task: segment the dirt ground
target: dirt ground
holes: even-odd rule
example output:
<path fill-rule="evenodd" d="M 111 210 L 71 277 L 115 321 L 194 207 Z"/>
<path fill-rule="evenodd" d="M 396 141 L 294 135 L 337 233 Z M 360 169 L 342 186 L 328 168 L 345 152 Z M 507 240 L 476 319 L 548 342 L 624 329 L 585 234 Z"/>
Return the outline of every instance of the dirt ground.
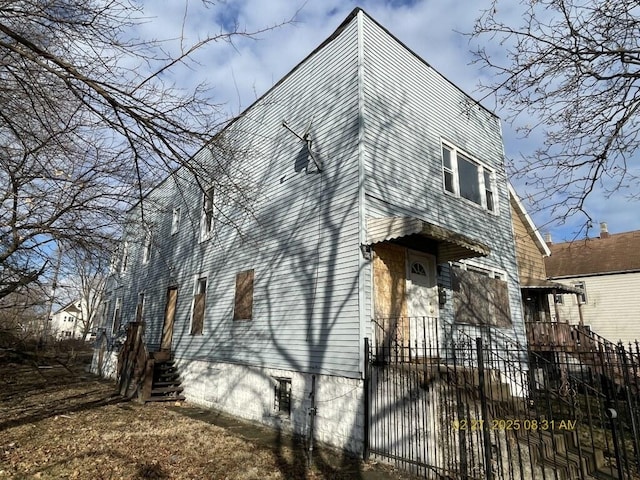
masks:
<path fill-rule="evenodd" d="M 125 401 L 114 394 L 114 384 L 86 373 L 87 356 L 77 355 L 38 357 L 12 355 L 6 350 L 0 352 L 0 479 L 89 479 L 93 480 L 138 479 L 309 479 L 352 479 L 375 480 L 408 478 L 385 465 L 361 462 L 329 450 L 314 450 L 312 466 L 308 467 L 307 452 L 300 443 L 276 432 L 232 419 L 212 411 L 187 404 L 142 404 Z"/>

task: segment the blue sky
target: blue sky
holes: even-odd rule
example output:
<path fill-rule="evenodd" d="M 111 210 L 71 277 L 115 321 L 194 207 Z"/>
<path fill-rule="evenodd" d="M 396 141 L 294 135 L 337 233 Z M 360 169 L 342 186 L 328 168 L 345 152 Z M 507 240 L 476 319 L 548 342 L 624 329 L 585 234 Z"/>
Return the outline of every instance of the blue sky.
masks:
<path fill-rule="evenodd" d="M 199 63 L 174 71 L 171 78 L 177 85 L 186 87 L 205 81 L 215 88 L 215 98 L 230 115 L 239 113 L 289 71 L 334 31 L 355 6 L 361 7 L 399 39 L 460 88 L 476 99 L 482 96 L 477 87 L 480 80 L 488 78 L 489 73 L 472 64 L 471 45 L 468 38 L 461 33 L 472 31 L 474 19 L 491 3 L 487 0 L 454 2 L 437 1 L 365 0 L 358 1 L 330 0 L 221 0 L 206 10 L 199 0 L 147 1 L 144 12 L 149 21 L 143 27 L 147 34 L 160 39 L 179 38 L 183 31 L 189 42 L 231 28 L 235 24 L 250 31 L 285 22 L 295 16 L 296 22 L 259 34 L 258 39 L 236 38 L 232 44 L 220 42 L 200 51 L 196 58 Z M 597 192 L 590 197 L 587 207 L 596 225 L 589 236 L 598 235 L 597 222 L 607 222 L 611 233 L 640 229 L 637 201 L 629 203 L 627 191 L 607 198 Z M 585 235 L 579 231 L 585 217 L 573 217 L 563 226 L 554 225 L 548 212 L 538 211 L 527 203 L 527 187 L 514 183 L 515 187 L 536 223 L 543 232 L 550 231 L 555 242 Z M 535 135 L 525 139 L 519 138 L 512 126 L 503 123 L 506 156 L 516 160 L 532 151 L 543 139 Z M 509 2 L 502 2 L 509 7 L 504 7 L 503 17 L 513 17 L 515 25 L 521 23 L 521 13 Z M 167 42 L 167 48 L 178 48 L 178 42 Z M 495 106 L 488 100 L 484 105 L 495 111 Z"/>

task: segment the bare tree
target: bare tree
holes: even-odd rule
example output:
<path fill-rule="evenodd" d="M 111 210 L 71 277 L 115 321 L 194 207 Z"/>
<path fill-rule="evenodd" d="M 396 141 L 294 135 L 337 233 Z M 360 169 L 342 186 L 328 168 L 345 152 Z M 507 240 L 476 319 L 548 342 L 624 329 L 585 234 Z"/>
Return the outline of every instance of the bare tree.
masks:
<path fill-rule="evenodd" d="M 524 136 L 540 129 L 544 134 L 544 142 L 531 157 L 525 159 L 515 171 L 537 192 L 531 200 L 549 208 L 561 221 L 576 213 L 583 213 L 591 221 L 585 202 L 596 187 L 607 195 L 627 188 L 637 199 L 638 175 L 637 155 L 640 144 L 640 123 L 637 113 L 640 106 L 640 19 L 637 2 L 630 0 L 525 0 L 521 25 L 514 25 L 513 4 L 494 0 L 493 5 L 478 18 L 472 35 L 487 46 L 476 51 L 477 61 L 495 74 L 493 83 L 483 85 L 488 97 L 495 94 L 499 105 L 508 113 L 508 119 L 530 122 L 519 128 Z M 511 20 L 504 20 L 503 9 L 511 15 Z"/>
<path fill-rule="evenodd" d="M 61 278 L 59 288 L 64 294 L 55 299 L 59 301 L 64 297 L 70 302 L 79 302 L 81 311 L 79 319 L 80 331 L 80 338 L 86 338 L 95 325 L 95 321 L 98 315 L 104 292 L 105 282 L 108 274 L 109 258 L 103 250 L 94 250 L 90 252 L 85 250 L 72 250 L 63 255 L 63 260 L 61 268 Z"/>
<path fill-rule="evenodd" d="M 129 0 L 0 0 L 0 166 L 0 299 L 41 280 L 52 265 L 52 255 L 57 244 L 66 250 L 94 251 L 110 244 L 108 240 L 118 235 L 123 212 L 143 196 L 150 186 L 181 165 L 199 174 L 198 163 L 188 161 L 196 151 L 206 145 L 214 151 L 221 138 L 211 139 L 228 120 L 211 98 L 205 85 L 200 85 L 188 92 L 167 83 L 167 71 L 179 64 L 192 64 L 193 53 L 212 42 L 230 41 L 239 36 L 252 37 L 260 32 L 250 32 L 239 29 L 205 37 L 192 44 L 180 41 L 181 48 L 177 55 L 167 54 L 161 41 L 141 39 L 137 27 L 146 21 L 142 7 Z M 219 191 L 232 190 L 237 185 L 226 165 L 207 179 L 209 186 L 220 186 Z"/>

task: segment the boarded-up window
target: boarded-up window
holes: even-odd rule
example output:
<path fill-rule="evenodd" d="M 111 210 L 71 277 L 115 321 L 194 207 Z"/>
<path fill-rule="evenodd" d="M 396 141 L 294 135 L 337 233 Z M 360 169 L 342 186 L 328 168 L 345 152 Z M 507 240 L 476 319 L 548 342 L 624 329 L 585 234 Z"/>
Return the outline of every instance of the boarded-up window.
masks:
<path fill-rule="evenodd" d="M 237 274 L 236 279 L 236 284 L 233 320 L 248 320 L 252 319 L 254 280 L 254 270 L 249 270 Z"/>
<path fill-rule="evenodd" d="M 476 325 L 487 325 L 501 327 L 511 327 L 511 321 L 507 282 L 501 279 L 493 278 L 487 273 L 463 270 L 459 268 L 452 268 L 452 282 L 455 322 Z"/>
<path fill-rule="evenodd" d="M 191 329 L 191 335 L 201 335 L 203 331 L 205 308 L 205 304 L 207 281 L 206 276 L 198 279 L 196 287 L 196 292 L 194 296 Z"/>

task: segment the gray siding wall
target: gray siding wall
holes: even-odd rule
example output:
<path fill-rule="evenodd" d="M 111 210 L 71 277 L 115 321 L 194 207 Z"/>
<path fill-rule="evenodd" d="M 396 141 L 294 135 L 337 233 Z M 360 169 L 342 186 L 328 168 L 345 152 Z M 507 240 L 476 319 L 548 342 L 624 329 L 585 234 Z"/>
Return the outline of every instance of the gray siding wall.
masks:
<path fill-rule="evenodd" d="M 132 211 L 126 237 L 131 249 L 131 268 L 116 280 L 124 297 L 125 320 L 134 318 L 138 292 L 145 291 L 146 338 L 149 346 L 159 346 L 167 286 L 179 287 L 173 346 L 177 358 L 224 361 L 311 372 L 359 377 L 360 322 L 358 297 L 359 231 L 358 202 L 358 160 L 357 27 L 353 22 L 335 39 L 303 63 L 230 126 L 224 135 L 236 157 L 229 165 L 232 179 L 245 187 L 251 212 L 242 213 L 233 194 L 215 193 L 216 212 L 213 238 L 200 243 L 200 222 L 203 194 L 184 168 L 156 188 L 144 201 L 145 221 L 153 230 L 154 246 L 150 263 L 142 264 L 143 239 L 139 207 Z M 256 272 L 252 321 L 232 321 L 236 273 L 251 269 Z M 204 335 L 190 335 L 191 310 L 196 276 L 208 277 Z M 302 133 L 310 121 L 313 149 L 325 167 L 319 174 L 310 163 L 307 169 L 304 144 L 281 125 L 284 118 L 295 131 Z M 172 211 L 178 205 L 182 210 L 182 223 L 179 233 L 170 235 Z M 213 172 L 217 169 L 215 158 L 202 151 L 193 162 L 210 164 Z"/>
<path fill-rule="evenodd" d="M 359 378 L 362 368 L 362 337 L 371 335 L 369 322 L 372 303 L 371 263 L 363 261 L 360 250 L 366 217 L 413 216 L 461 232 L 490 246 L 492 254 L 476 262 L 507 273 L 515 336 L 524 337 L 499 121 L 398 43 L 362 12 L 334 38 L 314 53 L 227 128 L 224 140 L 232 153 L 220 156 L 204 150 L 194 157 L 216 177 L 221 161 L 228 173 L 217 192 L 214 237 L 200 242 L 200 220 L 204 195 L 186 168 L 178 171 L 150 193 L 143 203 L 144 220 L 139 206 L 131 212 L 125 234 L 130 250 L 130 268 L 113 276 L 109 288 L 112 294 L 106 326 L 110 326 L 116 297 L 123 298 L 123 322 L 134 320 L 138 293 L 145 292 L 146 341 L 154 349 L 160 342 L 167 287 L 178 286 L 178 300 L 173 347 L 178 358 L 229 362 Z M 467 151 L 496 172 L 499 215 L 493 215 L 467 201 L 444 194 L 440 151 L 442 138 Z M 236 273 L 251 269 L 255 272 L 253 320 L 232 321 Z M 191 313 L 196 277 L 208 277 L 204 335 L 190 335 Z M 302 132 L 311 121 L 312 148 L 325 167 L 320 174 L 308 163 L 303 143 L 281 125 L 284 118 L 296 132 Z M 151 260 L 143 265 L 144 223 L 154 233 Z M 172 209 L 182 208 L 180 232 L 171 235 Z M 245 197 L 222 191 L 230 183 L 241 184 Z M 451 301 L 441 313 L 442 318 L 452 320 Z M 448 270 L 443 268 L 441 281 L 448 285 Z"/>
<path fill-rule="evenodd" d="M 365 168 L 366 216 L 372 218 L 386 216 L 413 216 L 464 234 L 489 246 L 492 252 L 487 258 L 475 259 L 477 263 L 505 271 L 508 278 L 510 302 L 516 337 L 524 339 L 514 242 L 511 222 L 500 125 L 496 117 L 477 105 L 468 97 L 433 69 L 392 38 L 372 20 L 364 15 L 365 153 Z M 498 214 L 494 215 L 464 199 L 444 194 L 441 153 L 442 139 L 464 150 L 496 173 Z M 449 304 L 440 314 L 445 320 L 452 315 Z M 440 281 L 446 284 L 448 276 L 444 270 Z"/>

